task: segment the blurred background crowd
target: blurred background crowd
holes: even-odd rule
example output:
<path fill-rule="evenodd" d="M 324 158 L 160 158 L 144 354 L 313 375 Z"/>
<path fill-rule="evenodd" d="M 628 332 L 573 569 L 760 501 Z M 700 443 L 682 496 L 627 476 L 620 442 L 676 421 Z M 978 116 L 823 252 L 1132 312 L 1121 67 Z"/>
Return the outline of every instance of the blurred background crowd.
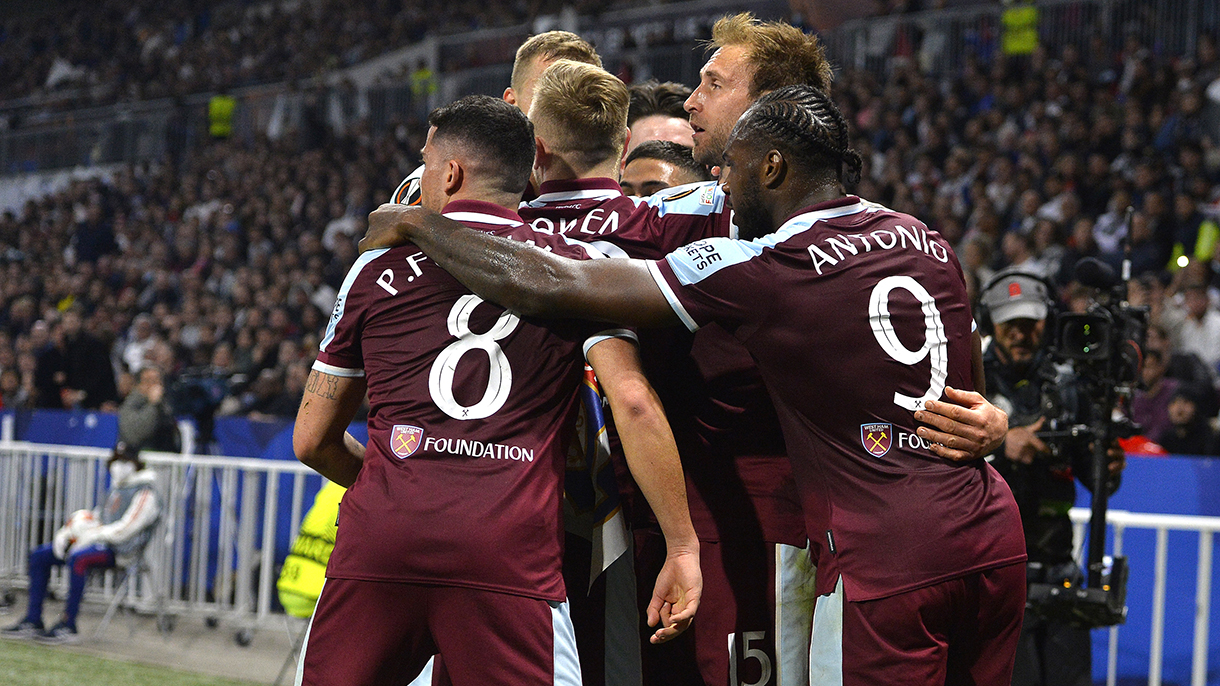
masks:
<path fill-rule="evenodd" d="M 862 180 L 852 193 L 921 218 L 953 243 L 974 292 L 998 270 L 1015 265 L 1052 281 L 1066 309 L 1086 302 L 1072 266 L 1088 255 L 1118 265 L 1129 245 L 1132 301 L 1150 306 L 1153 320 L 1135 412 L 1148 437 L 1174 453 L 1214 453 L 1220 344 L 1220 59 L 1215 26 L 1196 35 L 1190 51 L 1167 49 L 1144 31 L 1127 31 L 1119 41 L 1083 31 L 1084 40 L 1039 43 L 1025 54 L 1006 54 L 994 36 L 954 61 L 927 47 L 941 38 L 929 32 L 899 31 L 886 42 L 883 64 L 839 64 L 833 94 L 854 127 L 854 145 L 865 161 Z M 0 214 L 0 398 L 5 408 L 119 408 L 132 396 L 167 404 L 176 415 L 293 416 L 321 333 L 370 213 L 418 163 L 427 108 L 416 105 L 375 126 L 362 116 L 290 121 L 275 135 L 229 135 L 228 130 L 179 140 L 173 155 L 119 165 L 109 174 L 76 182 Z M 200 0 L 174 4 L 70 3 L 53 23 L 37 12 L 0 21 L 0 105 L 69 92 L 58 108 L 215 92 L 260 83 L 302 80 L 438 34 L 517 24 L 553 12 L 599 12 L 592 2 L 358 2 L 222 3 Z M 663 72 L 659 65 L 626 56 L 611 67 L 627 80 Z M 909 12 L 918 6 L 877 3 L 871 13 Z M 684 39 L 694 49 L 706 26 L 698 23 Z M 145 366 L 161 371 L 164 379 L 141 382 Z M 800 23 L 799 5 L 785 18 Z M 303 92 L 321 85 L 300 81 Z"/>

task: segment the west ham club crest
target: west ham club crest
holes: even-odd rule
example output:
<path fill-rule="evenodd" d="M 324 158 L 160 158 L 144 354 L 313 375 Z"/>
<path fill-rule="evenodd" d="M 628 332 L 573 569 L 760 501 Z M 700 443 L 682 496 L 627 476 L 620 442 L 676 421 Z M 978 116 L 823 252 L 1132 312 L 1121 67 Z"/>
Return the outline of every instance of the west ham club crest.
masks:
<path fill-rule="evenodd" d="M 421 444 L 424 432 L 423 428 L 407 425 L 394 425 L 390 437 L 390 446 L 393 453 L 397 458 L 404 459 L 415 453 Z"/>
<path fill-rule="evenodd" d="M 861 424 L 861 441 L 866 450 L 874 456 L 880 458 L 887 454 L 892 444 L 892 425 L 888 423 Z"/>

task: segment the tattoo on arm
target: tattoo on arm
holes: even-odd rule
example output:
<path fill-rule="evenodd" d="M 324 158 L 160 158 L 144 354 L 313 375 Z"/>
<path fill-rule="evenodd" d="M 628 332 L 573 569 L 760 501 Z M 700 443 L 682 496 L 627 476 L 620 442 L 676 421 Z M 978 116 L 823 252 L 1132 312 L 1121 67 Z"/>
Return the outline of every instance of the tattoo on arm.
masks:
<path fill-rule="evenodd" d="M 328 374 L 324 374 L 315 370 L 311 370 L 305 386 L 306 392 L 315 394 L 327 399 L 332 400 L 336 398 L 338 394 L 337 388 L 338 384 L 338 378 Z"/>

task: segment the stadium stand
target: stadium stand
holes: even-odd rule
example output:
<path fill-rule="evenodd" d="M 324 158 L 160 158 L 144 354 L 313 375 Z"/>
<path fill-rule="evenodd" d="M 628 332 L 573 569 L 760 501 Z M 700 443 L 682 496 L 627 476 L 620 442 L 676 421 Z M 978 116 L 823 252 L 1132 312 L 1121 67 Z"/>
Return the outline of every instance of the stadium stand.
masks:
<path fill-rule="evenodd" d="M 212 379 L 210 404 L 219 412 L 290 414 L 302 371 L 367 214 L 413 166 L 421 127 L 401 113 L 335 112 L 345 90 L 314 85 L 275 99 L 270 115 L 238 118 L 232 139 L 167 132 L 169 156 L 123 161 L 107 175 L 80 181 L 0 215 L 0 258 L 7 276 L 0 286 L 0 369 L 12 370 L 2 399 L 16 405 L 60 406 L 37 394 L 38 359 L 57 347 L 61 314 L 74 305 L 85 312 L 87 330 L 113 347 L 120 392 L 131 387 L 122 358 L 137 314 L 151 314 L 156 330 L 142 353 L 185 382 L 177 384 L 178 411 L 198 411 L 200 379 Z M 1206 94 L 1220 74 L 1214 27 L 1202 25 L 1190 53 L 1165 51 L 1156 27 L 1134 22 L 1145 15 L 1131 15 L 1124 34 L 1080 31 L 1050 35 L 1027 55 L 1005 55 L 985 30 L 976 41 L 938 42 L 935 22 L 900 24 L 874 52 L 861 56 L 840 50 L 835 96 L 855 127 L 855 144 L 866 159 L 860 195 L 926 219 L 956 244 L 972 283 L 1017 262 L 1057 279 L 1070 295 L 1072 258 L 1089 253 L 1116 262 L 1125 205 L 1135 206 L 1136 270 L 1163 278 L 1155 315 L 1177 350 L 1192 327 L 1210 336 L 1216 303 L 1193 325 L 1184 302 L 1185 284 L 1220 284 L 1215 240 L 1220 204 L 1217 103 Z M 141 4 L 123 13 L 110 3 L 99 12 L 70 9 L 70 22 L 37 22 L 37 14 L 7 20 L 1 51 L 9 97 L 32 94 L 51 54 L 75 34 L 68 60 L 92 64 L 100 83 L 129 81 L 166 92 L 129 91 L 124 97 L 178 94 L 269 80 L 291 80 L 330 65 L 347 65 L 419 35 L 413 9 L 394 10 L 376 3 L 307 3 L 289 15 L 270 5 L 265 16 L 250 16 L 235 5 L 200 2 L 169 10 Z M 657 24 L 644 33 L 599 28 L 610 65 L 640 70 L 639 46 L 678 43 L 692 48 L 701 28 L 686 36 Z M 448 3 L 428 31 L 510 23 L 523 17 L 486 14 L 461 20 L 467 5 Z M 360 38 L 372 14 L 395 17 L 374 41 Z M 172 44 L 177 48 L 177 78 L 160 74 Z M 291 60 L 269 54 L 299 43 L 312 46 Z M 985 14 L 966 22 L 950 12 L 943 24 L 985 27 Z M 159 58 L 135 54 L 137 33 Z M 1087 21 L 1100 22 L 1090 3 L 1078 3 Z M 828 36 L 832 52 L 852 26 Z M 239 108 L 256 109 L 255 96 L 239 97 Z M 229 68 L 193 70 L 192 61 Z M 257 58 L 241 52 L 255 45 L 263 51 Z M 1170 260 L 1193 257 L 1184 270 Z"/>

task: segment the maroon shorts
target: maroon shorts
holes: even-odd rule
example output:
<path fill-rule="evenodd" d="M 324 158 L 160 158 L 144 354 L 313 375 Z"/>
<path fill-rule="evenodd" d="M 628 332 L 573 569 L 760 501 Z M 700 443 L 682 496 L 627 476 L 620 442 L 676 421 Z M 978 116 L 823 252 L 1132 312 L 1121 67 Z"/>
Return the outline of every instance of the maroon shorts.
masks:
<path fill-rule="evenodd" d="M 574 638 L 566 604 L 474 589 L 389 582 L 327 579 L 306 637 L 298 683 L 305 685 L 407 685 L 434 654 L 443 654 L 445 670 L 454 686 L 499 684 L 580 685 Z"/>
<path fill-rule="evenodd" d="M 948 686 L 1010 684 L 1025 602 L 1025 564 L 1019 563 L 972 574 L 886 598 L 861 602 L 844 601 L 841 578 L 834 593 L 818 598 L 814 619 L 810 684 L 832 683 L 853 686 L 903 684 Z"/>
<path fill-rule="evenodd" d="M 805 550 L 759 540 L 700 541 L 700 558 L 704 587 L 699 609 L 690 629 L 667 644 L 651 645 L 647 639 L 653 630 L 645 630 L 642 650 L 643 682 L 646 686 L 696 686 L 729 684 L 806 685 L 810 624 L 814 600 L 812 568 Z M 641 607 L 646 607 L 665 553 L 663 537 L 647 532 L 636 535 L 639 595 Z"/>

